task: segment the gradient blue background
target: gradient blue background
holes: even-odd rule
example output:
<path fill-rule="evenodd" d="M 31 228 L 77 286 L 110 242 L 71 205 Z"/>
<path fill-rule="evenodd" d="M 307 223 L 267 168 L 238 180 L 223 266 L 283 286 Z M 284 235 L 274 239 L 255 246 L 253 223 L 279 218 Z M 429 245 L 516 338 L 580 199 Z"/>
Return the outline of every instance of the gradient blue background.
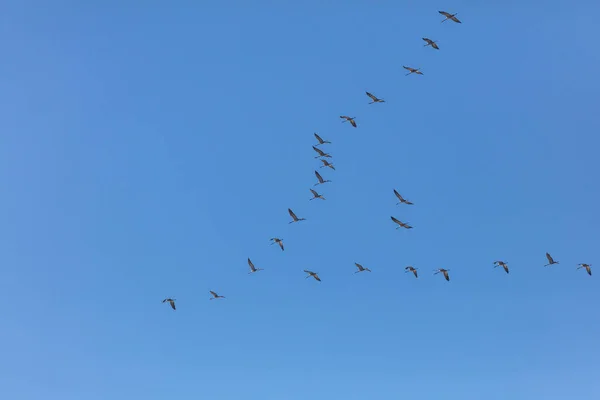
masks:
<path fill-rule="evenodd" d="M 599 288 L 597 278 L 575 268 L 578 262 L 599 263 L 598 108 L 600 104 L 598 2 L 540 2 L 254 1 L 19 1 L 4 1 L 0 15 L 2 61 L 0 65 L 0 289 L 3 299 L 0 327 L 0 398 L 13 400 L 200 399 L 326 399 L 600 399 Z M 319 170 L 334 182 L 318 188 L 328 200 L 309 202 L 315 167 L 313 131 L 329 141 L 337 171 Z M 458 11 L 462 25 L 442 21 L 439 10 Z M 414 230 L 394 230 L 390 214 L 411 223 Z M 416 205 L 396 207 L 393 187 Z M 309 220 L 289 226 L 288 206 Z M 403 64 L 423 68 L 425 76 L 404 76 Z M 422 36 L 439 40 L 440 52 L 423 47 Z M 509 261 L 511 275 L 491 266 L 496 258 Z M 357 116 L 358 129 L 339 122 L 342 114 Z M 272 236 L 285 238 L 286 252 L 268 244 Z M 322 283 L 304 278 L 303 268 L 320 272 Z M 450 269 L 450 283 L 431 271 L 439 266 Z M 365 89 L 388 101 L 369 106 Z M 246 257 L 265 270 L 248 276 Z M 159 302 L 168 295 L 177 299 L 177 312 Z M 421 269 L 417 280 L 402 270 L 409 263 Z M 561 264 L 544 269 L 546 250 Z M 372 269 L 373 273 L 354 274 L 354 261 Z M 228 298 L 209 302 L 211 288 Z"/>

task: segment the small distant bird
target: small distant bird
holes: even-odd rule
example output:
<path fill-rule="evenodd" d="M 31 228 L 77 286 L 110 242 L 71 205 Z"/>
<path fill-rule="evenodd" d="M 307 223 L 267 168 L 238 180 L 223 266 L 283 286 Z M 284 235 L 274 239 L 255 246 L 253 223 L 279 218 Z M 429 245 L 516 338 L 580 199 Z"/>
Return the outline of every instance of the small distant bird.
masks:
<path fill-rule="evenodd" d="M 292 210 L 288 208 L 288 212 L 290 216 L 291 216 L 293 220 L 288 223 L 292 224 L 291 223 L 302 221 L 307 219 L 303 218 L 298 218 Z"/>
<path fill-rule="evenodd" d="M 278 244 L 282 251 L 284 251 L 284 249 L 283 240 L 279 238 L 271 238 L 270 240 L 272 241 L 271 245 L 275 244 L 276 243 Z"/>
<path fill-rule="evenodd" d="M 216 293 L 217 292 L 211 291 L 210 290 L 210 294 L 214 297 L 210 298 L 210 300 L 222 298 L 225 298 L 225 296 L 221 296 Z"/>
<path fill-rule="evenodd" d="M 357 125 L 355 121 L 355 117 L 341 116 L 339 117 L 345 120 L 341 123 L 349 121 L 353 127 L 357 128 Z"/>
<path fill-rule="evenodd" d="M 549 263 L 544 266 L 547 266 L 555 264 L 559 264 L 559 262 L 554 261 L 554 260 L 548 252 L 546 252 L 546 258 L 547 258 Z"/>
<path fill-rule="evenodd" d="M 324 140 L 316 133 L 314 133 L 315 138 L 317 139 L 319 143 L 315 146 L 318 146 L 324 144 L 331 144 L 331 142 L 329 141 Z"/>
<path fill-rule="evenodd" d="M 316 280 L 320 282 L 322 280 L 319 277 L 317 273 L 308 270 L 304 270 L 304 272 L 308 274 L 306 277 L 307 278 L 312 277 Z"/>
<path fill-rule="evenodd" d="M 418 278 L 417 268 L 415 268 L 411 266 L 407 266 L 406 268 L 405 266 L 405 273 L 408 272 L 412 272 L 414 274 L 415 278 Z"/>
<path fill-rule="evenodd" d="M 443 11 L 438 11 L 438 12 L 446 17 L 443 21 L 441 21 L 442 23 L 449 19 L 457 23 L 461 23 L 461 21 L 456 18 L 457 13 L 451 14 L 447 12 Z"/>
<path fill-rule="evenodd" d="M 442 273 L 446 280 L 448 281 L 450 280 L 448 272 L 449 272 L 449 270 L 441 268 L 434 271 L 437 271 L 434 274 Z"/>
<path fill-rule="evenodd" d="M 581 264 L 577 264 L 580 266 L 576 269 L 585 268 L 589 276 L 590 275 L 591 277 L 592 273 L 591 270 L 591 266 L 592 265 L 583 263 Z"/>
<path fill-rule="evenodd" d="M 313 195 L 314 197 L 308 200 L 320 199 L 325 200 L 326 200 L 323 196 L 314 190 L 313 189 L 309 189 Z"/>
<path fill-rule="evenodd" d="M 372 271 L 368 268 L 364 268 L 361 264 L 357 263 L 355 263 L 355 265 L 358 269 L 359 270 L 354 273 L 357 273 L 366 271 L 370 272 Z"/>
<path fill-rule="evenodd" d="M 424 74 L 420 71 L 420 67 L 419 69 L 417 69 L 405 66 L 403 66 L 403 68 L 411 72 L 405 75 L 407 76 L 414 73 L 419 75 L 423 75 Z"/>
<path fill-rule="evenodd" d="M 248 264 L 250 268 L 251 272 L 250 270 L 249 274 L 257 272 L 264 269 L 260 268 L 256 268 L 250 259 L 248 257 Z"/>
<path fill-rule="evenodd" d="M 315 151 L 320 155 L 317 156 L 313 158 L 317 158 L 322 157 L 330 158 L 333 157 L 329 154 L 324 152 L 318 148 L 314 146 L 312 146 Z"/>
<path fill-rule="evenodd" d="M 423 38 L 421 39 L 428 43 L 425 45 L 424 45 L 425 47 L 430 46 L 437 50 L 439 50 L 439 48 L 437 44 L 435 43 L 438 41 L 434 41 L 428 38 Z"/>
<path fill-rule="evenodd" d="M 406 229 L 410 229 L 414 228 L 406 223 L 404 223 L 395 218 L 396 217 L 391 216 L 392 221 L 398 225 L 399 226 L 395 228 L 397 229 L 401 227 L 405 228 Z"/>
<path fill-rule="evenodd" d="M 320 160 L 323 164 L 324 165 L 319 168 L 328 167 L 332 169 L 335 170 L 335 169 L 334 165 L 328 162 L 327 160 L 322 159 Z"/>
<path fill-rule="evenodd" d="M 384 102 L 386 101 L 384 99 L 380 99 L 375 96 L 369 92 L 367 92 L 369 91 L 365 92 L 367 96 L 371 98 L 373 101 L 372 100 L 369 104 Z"/>
<path fill-rule="evenodd" d="M 394 192 L 395 196 L 399 199 L 400 202 L 396 205 L 403 203 L 409 205 L 413 205 L 413 203 L 404 199 L 394 188 Z"/>
<path fill-rule="evenodd" d="M 176 310 L 175 301 L 175 299 L 167 298 L 163 300 L 162 299 L 162 303 L 169 302 L 169 303 L 173 310 Z"/>
<path fill-rule="evenodd" d="M 316 186 L 320 184 L 325 184 L 323 183 L 332 182 L 329 180 L 324 180 L 320 174 L 316 171 L 314 171 L 316 178 L 317 176 L 318 181 L 319 182 L 313 185 Z"/>
<path fill-rule="evenodd" d="M 504 269 L 506 273 L 509 273 L 508 264 L 503 261 L 495 261 L 494 264 L 495 264 L 494 268 L 500 266 Z"/>

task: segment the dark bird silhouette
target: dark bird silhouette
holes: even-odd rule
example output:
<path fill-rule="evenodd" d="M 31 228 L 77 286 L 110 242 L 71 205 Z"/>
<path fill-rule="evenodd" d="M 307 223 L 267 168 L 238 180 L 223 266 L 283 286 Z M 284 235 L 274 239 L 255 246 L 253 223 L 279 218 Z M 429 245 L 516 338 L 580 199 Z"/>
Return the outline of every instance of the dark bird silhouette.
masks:
<path fill-rule="evenodd" d="M 372 271 L 368 268 L 364 268 L 361 264 L 357 263 L 355 263 L 355 265 L 358 269 L 359 270 L 354 273 L 357 273 L 366 271 L 370 272 Z"/>
<path fill-rule="evenodd" d="M 509 269 L 507 263 L 506 263 L 503 261 L 495 261 L 494 264 L 495 264 L 494 268 L 500 266 L 504 269 L 506 273 L 509 273 Z"/>
<path fill-rule="evenodd" d="M 318 168 L 328 167 L 334 170 L 335 170 L 335 169 L 334 165 L 328 162 L 327 160 L 322 159 L 320 160 L 323 164 L 324 165 Z"/>
<path fill-rule="evenodd" d="M 424 74 L 420 71 L 420 67 L 419 69 L 417 69 L 405 66 L 403 66 L 403 68 L 411 72 L 405 75 L 407 76 L 414 73 L 419 75 L 423 75 Z"/>
<path fill-rule="evenodd" d="M 559 262 L 555 261 L 554 260 L 548 252 L 546 252 L 546 258 L 547 258 L 549 263 L 544 266 L 547 266 L 555 264 L 559 264 Z"/>
<path fill-rule="evenodd" d="M 315 138 L 317 139 L 319 143 L 315 146 L 318 146 L 324 144 L 331 144 L 331 142 L 329 141 L 324 140 L 316 133 L 314 133 Z"/>
<path fill-rule="evenodd" d="M 329 180 L 324 180 L 320 174 L 316 171 L 314 171 L 316 178 L 317 176 L 318 181 L 319 182 L 313 185 L 316 186 L 320 184 L 325 184 L 323 183 L 332 182 Z"/>
<path fill-rule="evenodd" d="M 251 271 L 250 270 L 249 274 L 257 272 L 264 269 L 260 268 L 256 268 L 250 259 L 249 260 L 249 257 L 247 261 Z"/>
<path fill-rule="evenodd" d="M 428 44 L 424 45 L 425 47 L 430 46 L 437 50 L 439 50 L 439 48 L 436 41 L 432 41 L 431 39 L 427 38 L 421 38 Z"/>
<path fill-rule="evenodd" d="M 315 158 L 324 157 L 329 158 L 333 157 L 329 154 L 324 152 L 318 148 L 314 146 L 311 147 L 319 154 L 319 155 L 313 158 Z"/>
<path fill-rule="evenodd" d="M 578 269 L 585 268 L 589 276 L 590 275 L 591 277 L 592 273 L 591 270 L 591 266 L 592 265 L 583 263 L 581 264 L 577 264 L 580 265 L 576 268 Z"/>
<path fill-rule="evenodd" d="M 162 303 L 169 302 L 169 303 L 173 310 L 176 310 L 175 301 L 175 299 L 167 298 L 163 300 L 162 299 Z"/>
<path fill-rule="evenodd" d="M 450 280 L 448 272 L 449 272 L 449 270 L 441 268 L 434 271 L 437 271 L 434 274 L 442 273 L 446 280 L 448 281 Z"/>
<path fill-rule="evenodd" d="M 323 196 L 314 190 L 313 189 L 309 189 L 313 195 L 314 197 L 308 200 L 320 199 L 325 200 L 326 200 Z"/>
<path fill-rule="evenodd" d="M 307 278 L 312 277 L 316 280 L 320 282 L 321 280 L 317 273 L 308 270 L 304 270 L 304 272 L 308 274 L 306 277 Z"/>
<path fill-rule="evenodd" d="M 404 199 L 394 188 L 394 192 L 395 196 L 399 199 L 400 202 L 396 205 L 403 203 L 409 205 L 413 205 L 413 203 Z"/>
<path fill-rule="evenodd" d="M 369 104 L 384 102 L 386 101 L 384 99 L 380 99 L 375 96 L 369 92 L 367 92 L 369 91 L 365 92 L 367 96 L 371 98 L 372 100 Z"/>
<path fill-rule="evenodd" d="M 279 238 L 271 238 L 270 240 L 272 241 L 271 245 L 275 244 L 276 243 L 278 244 L 282 251 L 284 251 L 284 249 L 283 240 Z"/>
<path fill-rule="evenodd" d="M 292 224 L 291 223 L 302 221 L 307 219 L 303 218 L 298 218 L 292 210 L 288 208 L 288 212 L 290 216 L 291 216 L 293 220 L 288 223 Z"/>
<path fill-rule="evenodd" d="M 225 296 L 221 296 L 216 293 L 217 292 L 211 291 L 210 290 L 210 294 L 214 297 L 210 298 L 210 300 L 222 298 L 225 298 Z"/>
<path fill-rule="evenodd" d="M 345 120 L 341 122 L 350 122 L 352 126 L 356 128 L 357 126 L 357 125 L 355 121 L 355 117 L 341 116 L 339 117 Z"/>
<path fill-rule="evenodd" d="M 457 13 L 451 14 L 447 12 L 443 11 L 438 11 L 438 12 L 446 17 L 443 21 L 441 21 L 442 23 L 449 19 L 457 23 L 461 23 L 461 21 L 456 18 Z"/>
<path fill-rule="evenodd" d="M 397 229 L 401 227 L 405 228 L 406 229 L 410 229 L 414 228 L 406 223 L 404 223 L 395 218 L 396 217 L 391 216 L 392 221 L 398 225 L 396 228 Z"/>
<path fill-rule="evenodd" d="M 406 268 L 405 266 L 405 273 L 408 272 L 412 272 L 414 274 L 415 278 L 418 278 L 417 268 L 415 268 L 411 266 L 407 266 Z"/>

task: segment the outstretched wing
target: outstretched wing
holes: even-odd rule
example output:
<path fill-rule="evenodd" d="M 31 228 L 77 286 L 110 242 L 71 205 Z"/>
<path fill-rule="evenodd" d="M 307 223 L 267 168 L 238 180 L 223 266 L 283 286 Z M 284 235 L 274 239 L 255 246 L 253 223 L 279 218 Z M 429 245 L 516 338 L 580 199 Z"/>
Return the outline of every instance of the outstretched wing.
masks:
<path fill-rule="evenodd" d="M 169 302 L 173 310 L 176 310 L 175 302 L 172 300 L 169 301 Z"/>
<path fill-rule="evenodd" d="M 314 133 L 315 138 L 322 144 L 324 142 L 322 138 L 316 133 Z"/>
<path fill-rule="evenodd" d="M 550 254 L 547 251 L 546 254 L 546 258 L 549 260 L 547 261 L 551 264 L 555 262 L 554 261 Z"/>
<path fill-rule="evenodd" d="M 397 224 L 402 226 L 404 224 L 396 218 L 392 216 L 391 217 L 392 221 L 396 223 Z"/>
<path fill-rule="evenodd" d="M 362 265 L 358 263 L 355 263 L 356 267 L 360 270 L 358 271 L 362 271 L 364 269 Z"/>
<path fill-rule="evenodd" d="M 319 276 L 317 275 L 319 274 L 314 273 L 312 276 L 318 281 L 320 282 L 321 280 Z"/>
<path fill-rule="evenodd" d="M 251 270 L 253 271 L 255 270 L 255 266 L 254 265 L 248 257 L 248 264 Z"/>
<path fill-rule="evenodd" d="M 354 119 L 350 119 L 352 120 L 349 120 L 352 126 L 356 128 L 357 126 L 356 121 L 355 123 Z"/>
<path fill-rule="evenodd" d="M 394 193 L 396 196 L 400 201 L 401 202 L 405 201 L 403 197 L 397 192 L 398 191 L 394 189 Z"/>
<path fill-rule="evenodd" d="M 414 274 L 416 278 L 418 278 L 418 274 L 416 269 L 413 269 L 412 271 Z"/>
<path fill-rule="evenodd" d="M 289 214 L 294 220 L 298 218 L 296 216 L 295 214 L 292 210 L 288 208 L 288 212 Z"/>
<path fill-rule="evenodd" d="M 450 19 L 458 23 L 462 23 L 461 22 L 457 17 L 453 16 L 450 18 Z"/>
<path fill-rule="evenodd" d="M 326 154 L 321 150 L 319 149 L 314 146 L 312 146 L 315 152 L 316 151 L 320 156 L 324 156 Z"/>
<path fill-rule="evenodd" d="M 279 241 L 278 243 L 282 251 L 284 250 L 284 246 L 282 241 Z"/>
<path fill-rule="evenodd" d="M 314 273 L 314 272 L 307 270 L 303 270 L 304 272 L 310 275 L 313 275 Z"/>
<path fill-rule="evenodd" d="M 369 92 L 365 92 L 367 96 L 371 98 L 373 101 L 377 101 L 378 99 L 378 98 Z"/>
<path fill-rule="evenodd" d="M 432 42 L 431 45 L 433 48 L 439 50 L 439 47 L 436 43 Z"/>
<path fill-rule="evenodd" d="M 315 190 L 311 189 L 309 189 L 313 195 L 314 197 L 318 197 L 319 196 L 318 194 Z"/>
<path fill-rule="evenodd" d="M 405 66 L 402 67 L 407 70 L 412 72 L 414 70 L 412 68 Z"/>
<path fill-rule="evenodd" d="M 448 271 L 444 270 L 443 273 L 444 276 L 447 281 L 451 280 L 450 279 L 449 276 Z"/>
<path fill-rule="evenodd" d="M 318 172 L 319 171 L 314 171 L 316 176 L 320 183 L 323 183 L 324 181 L 322 177 Z"/>
<path fill-rule="evenodd" d="M 437 11 L 441 14 L 449 18 L 451 17 L 451 14 L 447 12 L 443 11 Z"/>
<path fill-rule="evenodd" d="M 432 46 L 433 42 L 431 39 L 427 38 L 422 38 L 422 40 L 426 41 L 430 46 L 431 44 Z"/>
<path fill-rule="evenodd" d="M 212 296 L 217 297 L 218 295 L 216 292 L 212 291 L 210 291 L 211 295 L 214 295 Z"/>

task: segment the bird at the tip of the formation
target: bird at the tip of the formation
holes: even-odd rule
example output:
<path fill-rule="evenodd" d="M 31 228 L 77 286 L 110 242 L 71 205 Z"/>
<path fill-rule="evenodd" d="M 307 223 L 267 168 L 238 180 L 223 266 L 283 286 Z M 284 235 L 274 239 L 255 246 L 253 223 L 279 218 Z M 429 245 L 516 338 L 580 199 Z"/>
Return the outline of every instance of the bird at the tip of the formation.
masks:
<path fill-rule="evenodd" d="M 284 248 L 283 239 L 279 238 L 272 238 L 270 239 L 272 243 L 270 244 L 272 245 L 276 243 L 278 244 L 282 251 L 284 251 Z"/>
<path fill-rule="evenodd" d="M 400 229 L 398 228 L 402 227 L 406 229 L 410 229 L 414 228 L 406 223 L 402 222 L 396 218 L 392 216 L 391 217 L 392 221 L 398 225 L 396 228 L 396 229 Z"/>
<path fill-rule="evenodd" d="M 210 298 L 210 300 L 222 298 L 225 298 L 225 296 L 218 295 L 217 293 L 211 290 L 210 293 L 213 297 Z"/>
<path fill-rule="evenodd" d="M 396 205 L 403 203 L 409 205 L 413 205 L 413 203 L 405 199 L 394 189 L 394 193 L 395 195 L 399 200 L 400 202 Z"/>
<path fill-rule="evenodd" d="M 366 271 L 370 272 L 372 271 L 368 268 L 364 268 L 361 264 L 357 263 L 355 263 L 355 265 L 358 269 L 359 270 L 354 272 L 357 273 Z"/>
<path fill-rule="evenodd" d="M 547 251 L 546 253 L 546 257 L 549 263 L 544 266 L 549 266 L 555 264 L 559 264 L 559 262 L 555 261 L 552 257 Z"/>
<path fill-rule="evenodd" d="M 441 268 L 433 271 L 437 271 L 434 274 L 442 273 L 445 279 L 448 281 L 450 280 L 448 272 L 450 271 L 446 269 Z"/>
<path fill-rule="evenodd" d="M 250 259 L 249 257 L 247 260 L 250 270 L 249 274 L 257 272 L 263 270 L 262 268 L 256 268 Z"/>
<path fill-rule="evenodd" d="M 314 190 L 313 189 L 309 189 L 313 195 L 313 197 L 308 200 L 320 199 L 325 200 L 326 200 L 323 196 Z"/>
<path fill-rule="evenodd" d="M 445 11 L 438 11 L 438 12 L 446 17 L 445 19 L 441 21 L 442 23 L 449 19 L 457 23 L 461 23 L 461 22 L 456 16 L 458 13 L 451 14 Z"/>
<path fill-rule="evenodd" d="M 315 146 L 318 146 L 324 144 L 331 144 L 331 142 L 326 140 L 324 140 L 316 133 L 314 133 L 315 138 L 317 139 L 319 143 Z"/>
<path fill-rule="evenodd" d="M 588 274 L 589 275 L 591 276 L 592 275 L 591 268 L 591 264 L 581 263 L 583 264 L 577 264 L 580 265 L 576 268 L 578 269 L 585 268 Z"/>
<path fill-rule="evenodd" d="M 167 298 L 163 300 L 162 299 L 162 303 L 169 302 L 169 303 L 173 310 L 176 310 L 175 301 L 175 299 Z"/>
<path fill-rule="evenodd" d="M 313 277 L 316 280 L 320 282 L 321 280 L 317 273 L 308 270 L 304 270 L 304 272 L 308 274 L 305 278 Z"/>
<path fill-rule="evenodd" d="M 409 74 L 404 74 L 407 76 L 414 73 L 419 75 L 423 75 L 423 74 L 420 70 L 421 68 L 416 69 L 411 67 L 403 66 L 403 68 L 411 72 L 407 73 Z"/>
<path fill-rule="evenodd" d="M 370 92 L 366 91 L 366 95 L 372 99 L 372 100 L 369 104 L 385 102 L 385 100 L 383 99 L 378 98 L 372 94 Z"/>
<path fill-rule="evenodd" d="M 291 216 L 293 220 L 288 223 L 292 224 L 291 223 L 302 221 L 307 219 L 303 218 L 298 218 L 294 212 L 289 208 L 288 207 L 288 212 L 290 216 Z"/>
<path fill-rule="evenodd" d="M 324 157 L 329 158 L 333 157 L 329 154 L 324 152 L 318 148 L 314 146 L 312 146 L 314 150 L 315 151 L 320 155 L 313 157 L 315 158 Z"/>
<path fill-rule="evenodd" d="M 434 41 L 428 38 L 422 38 L 427 44 L 424 45 L 424 47 L 430 46 L 435 49 L 438 50 L 439 50 L 439 48 L 437 44 L 436 45 L 437 41 Z"/>
<path fill-rule="evenodd" d="M 503 261 L 495 261 L 494 264 L 494 268 L 500 266 L 504 269 L 506 273 L 509 273 L 509 269 L 507 263 Z"/>
<path fill-rule="evenodd" d="M 405 273 L 408 272 L 412 272 L 414 274 L 415 278 L 419 278 L 418 277 L 417 269 L 419 268 L 415 268 L 412 266 L 408 266 L 406 267 L 405 268 Z"/>
<path fill-rule="evenodd" d="M 353 127 L 357 128 L 357 125 L 355 121 L 355 117 L 343 116 L 341 116 L 339 117 L 345 120 L 341 123 L 347 122 L 349 121 Z"/>
<path fill-rule="evenodd" d="M 318 182 L 312 186 L 318 186 L 316 185 L 323 184 L 328 182 L 332 182 L 329 180 L 324 180 L 320 174 L 319 175 L 318 171 L 314 171 L 316 178 L 317 176 Z"/>
<path fill-rule="evenodd" d="M 335 169 L 334 165 L 330 163 L 326 160 L 324 159 L 319 160 L 324 164 L 318 168 L 321 168 L 328 167 L 334 170 L 336 170 Z"/>

